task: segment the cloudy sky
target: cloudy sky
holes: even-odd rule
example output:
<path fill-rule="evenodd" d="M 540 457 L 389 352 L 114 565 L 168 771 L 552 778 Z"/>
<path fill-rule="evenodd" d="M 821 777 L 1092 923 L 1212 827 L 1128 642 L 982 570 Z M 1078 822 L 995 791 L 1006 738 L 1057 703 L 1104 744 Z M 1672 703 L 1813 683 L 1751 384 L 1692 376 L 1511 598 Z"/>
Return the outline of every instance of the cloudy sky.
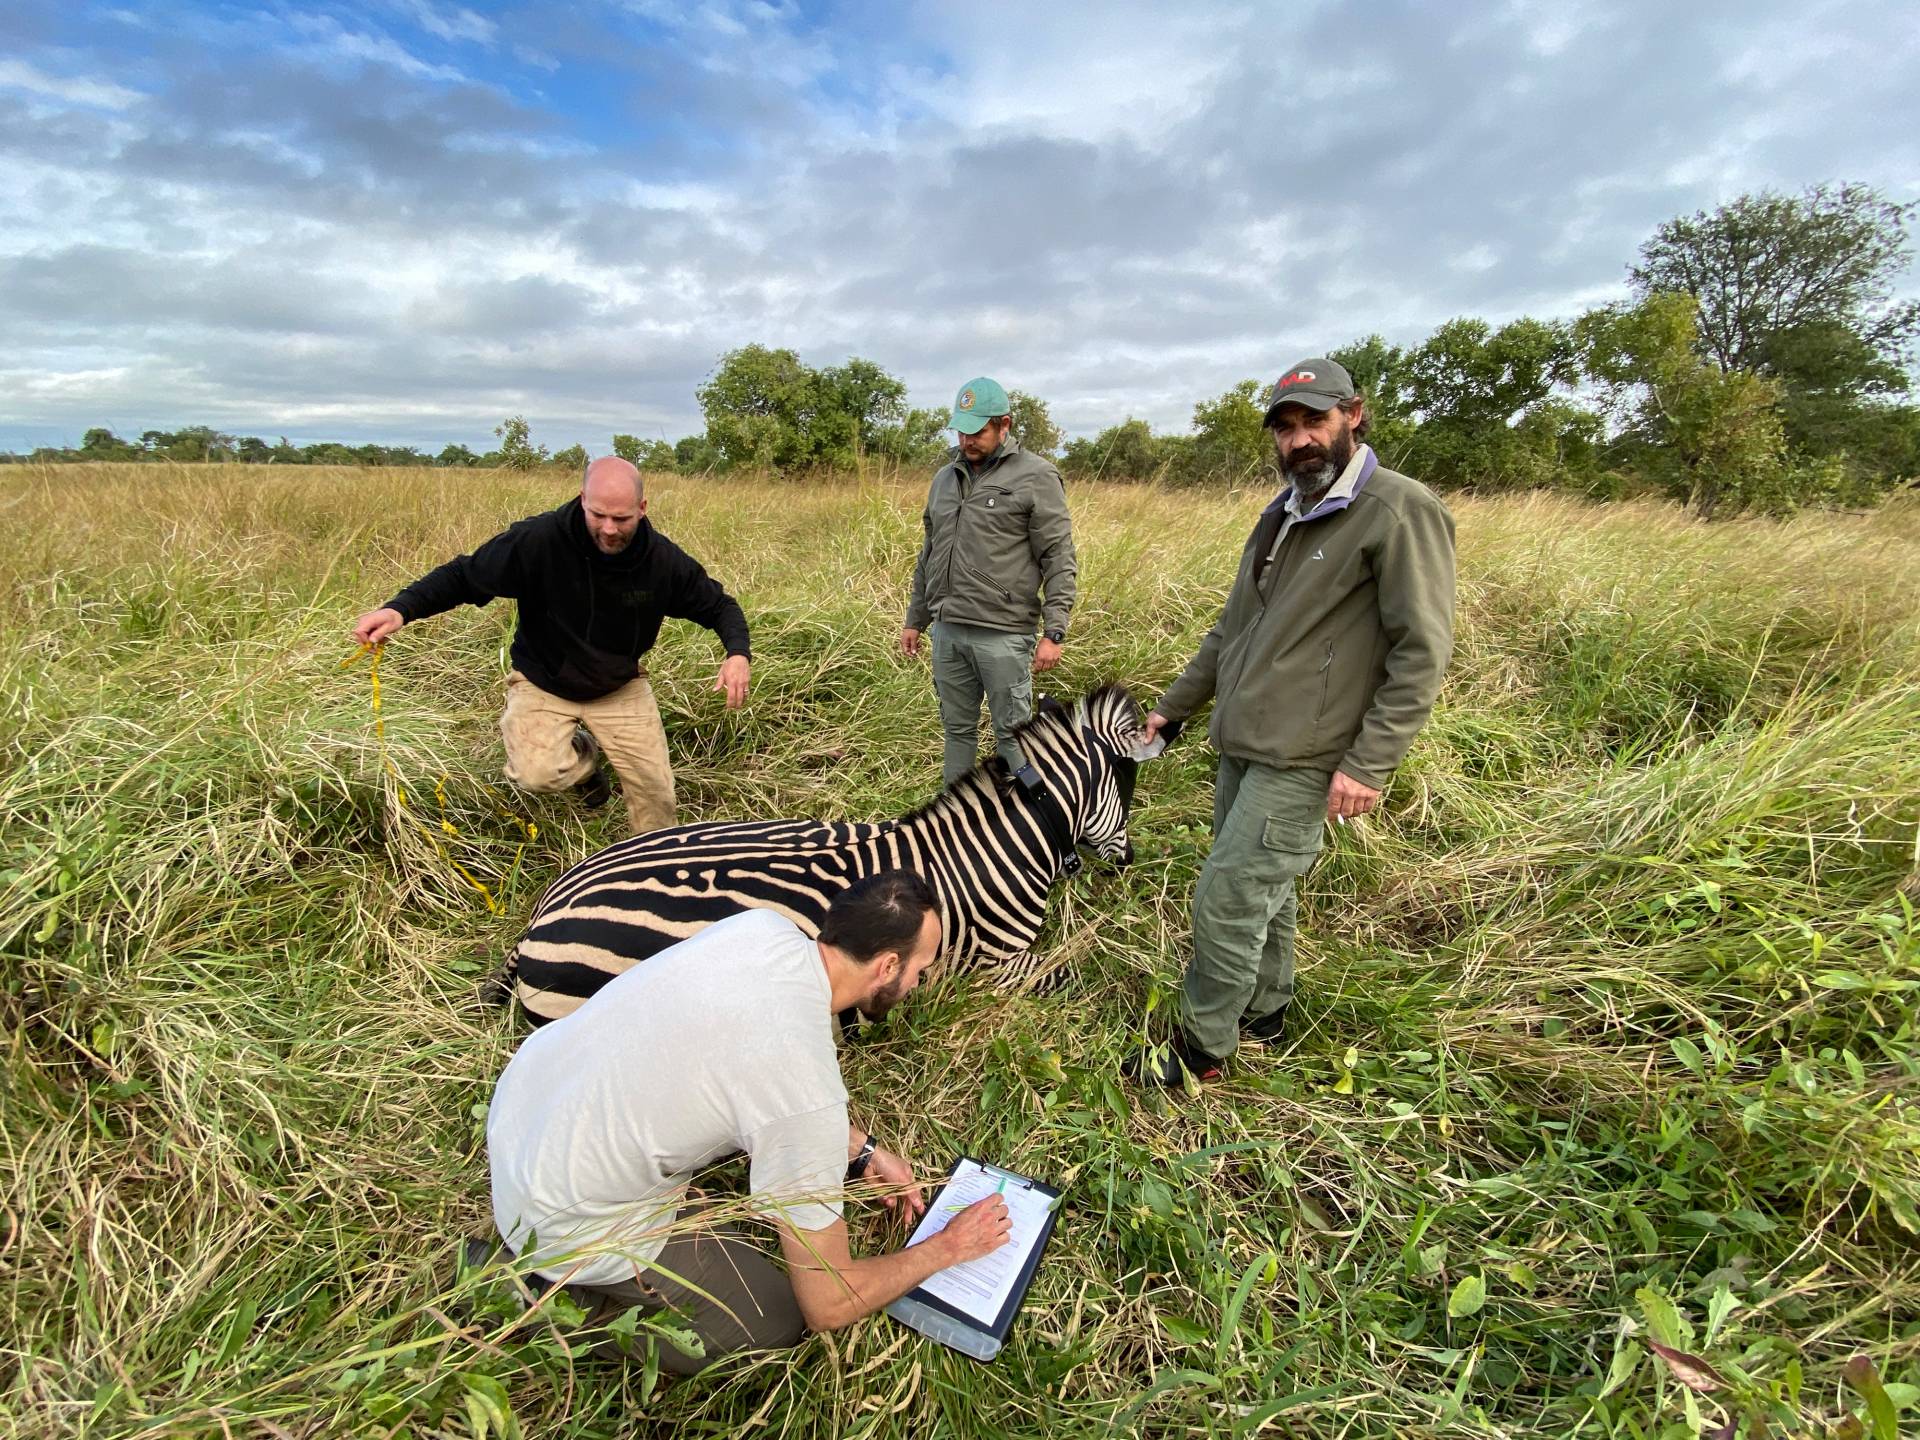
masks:
<path fill-rule="evenodd" d="M 1860 179 L 1901 200 L 1920 198 L 1920 6 L 1906 0 L 1793 3 L 1423 3 L 1194 5 L 657 3 L 459 5 L 448 0 L 100 5 L 9 0 L 0 7 L 0 449 L 192 423 L 270 436 L 486 445 L 500 416 L 524 412 L 538 441 L 603 448 L 614 430 L 670 438 L 701 428 L 693 391 L 725 350 L 755 341 L 791 347 L 819 366 L 859 353 L 905 378 L 916 405 L 947 405 L 958 383 L 982 371 L 1049 399 L 1057 421 L 1080 433 L 1132 414 L 1183 429 L 1195 400 L 1371 330 L 1408 343 L 1451 316 L 1567 315 L 1621 293 L 1626 263 L 1657 222 L 1755 189 Z"/>

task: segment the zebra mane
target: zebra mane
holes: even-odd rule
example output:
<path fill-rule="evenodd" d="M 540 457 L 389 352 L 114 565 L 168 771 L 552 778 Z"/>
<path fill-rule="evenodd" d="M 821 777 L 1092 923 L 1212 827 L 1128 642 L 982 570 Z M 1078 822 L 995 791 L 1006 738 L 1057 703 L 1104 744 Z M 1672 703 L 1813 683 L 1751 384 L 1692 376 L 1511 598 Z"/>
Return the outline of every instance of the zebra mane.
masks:
<path fill-rule="evenodd" d="M 1082 711 L 1088 719 L 1104 716 L 1116 709 L 1138 721 L 1140 708 L 1125 685 L 1119 682 L 1108 682 L 1087 693 L 1075 706 L 1068 706 L 1062 714 L 1039 709 L 1031 719 L 1014 729 L 1015 740 L 1041 729 L 1073 730 Z M 994 754 L 921 806 L 898 819 L 902 825 L 937 812 L 961 806 L 967 796 L 977 794 L 992 801 L 1009 792 L 1015 783 L 1006 762 Z"/>
<path fill-rule="evenodd" d="M 995 754 L 942 790 L 926 803 L 899 818 L 895 823 L 905 825 L 939 812 L 960 808 L 967 796 L 977 794 L 994 801 L 1011 791 L 1013 784 L 1012 776 L 1005 762 Z"/>

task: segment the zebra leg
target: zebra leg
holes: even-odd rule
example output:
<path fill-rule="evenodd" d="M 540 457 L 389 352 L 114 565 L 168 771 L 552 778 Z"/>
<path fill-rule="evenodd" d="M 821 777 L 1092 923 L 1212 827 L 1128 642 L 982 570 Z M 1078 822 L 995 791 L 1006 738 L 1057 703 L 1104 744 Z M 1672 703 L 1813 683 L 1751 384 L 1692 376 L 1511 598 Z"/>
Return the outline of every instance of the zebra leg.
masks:
<path fill-rule="evenodd" d="M 989 984 L 997 991 L 1005 995 L 1023 994 L 1046 995 L 1059 990 L 1071 977 L 1071 968 L 1064 956 L 1050 956 L 1029 948 L 1009 955 L 996 957 L 984 962 Z"/>

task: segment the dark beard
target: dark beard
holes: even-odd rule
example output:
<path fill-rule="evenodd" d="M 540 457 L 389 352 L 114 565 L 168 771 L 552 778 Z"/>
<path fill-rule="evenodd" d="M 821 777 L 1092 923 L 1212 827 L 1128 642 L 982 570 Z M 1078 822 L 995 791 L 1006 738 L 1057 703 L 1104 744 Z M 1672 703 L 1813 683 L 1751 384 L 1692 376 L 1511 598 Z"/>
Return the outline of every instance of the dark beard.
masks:
<path fill-rule="evenodd" d="M 904 979 L 901 977 L 877 990 L 860 1008 L 868 1019 L 877 1021 L 885 1016 L 904 999 Z"/>
<path fill-rule="evenodd" d="M 1350 463 L 1355 451 L 1355 444 L 1350 426 L 1344 427 L 1327 448 L 1310 447 L 1297 451 L 1281 462 L 1282 473 L 1299 495 L 1301 511 L 1309 510 L 1321 500 Z"/>

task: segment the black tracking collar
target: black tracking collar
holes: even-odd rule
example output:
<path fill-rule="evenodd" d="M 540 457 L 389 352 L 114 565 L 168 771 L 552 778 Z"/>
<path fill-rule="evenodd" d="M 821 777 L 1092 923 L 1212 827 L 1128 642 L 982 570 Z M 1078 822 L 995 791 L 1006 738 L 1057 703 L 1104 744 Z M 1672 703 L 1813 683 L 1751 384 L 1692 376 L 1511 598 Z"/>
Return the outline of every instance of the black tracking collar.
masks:
<path fill-rule="evenodd" d="M 1061 866 L 1061 873 L 1068 878 L 1080 873 L 1082 861 L 1077 851 L 1073 829 L 1065 812 L 1030 762 L 1012 773 L 1032 802 Z"/>

